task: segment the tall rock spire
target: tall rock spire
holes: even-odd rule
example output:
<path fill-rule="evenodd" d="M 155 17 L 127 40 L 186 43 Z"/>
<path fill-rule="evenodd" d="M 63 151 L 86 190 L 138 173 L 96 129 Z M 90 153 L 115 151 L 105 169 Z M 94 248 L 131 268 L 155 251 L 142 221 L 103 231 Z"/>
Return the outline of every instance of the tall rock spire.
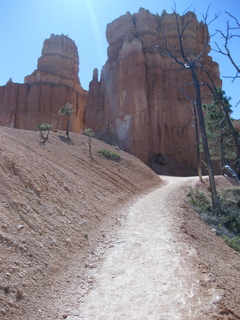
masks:
<path fill-rule="evenodd" d="M 63 129 L 65 125 L 63 117 L 59 117 L 58 112 L 61 107 L 65 106 L 68 101 L 72 105 L 74 112 L 72 119 L 70 131 L 82 132 L 84 128 L 84 117 L 87 92 L 81 87 L 78 75 L 79 69 L 79 60 L 77 48 L 74 42 L 68 36 L 52 34 L 50 38 L 45 40 L 43 45 L 42 54 L 38 61 L 37 69 L 30 75 L 25 77 L 25 83 L 21 84 L 13 83 L 9 81 L 6 86 L 0 87 L 0 125 L 24 129 L 34 130 L 37 124 L 46 122 L 52 124 L 54 129 Z"/>
<path fill-rule="evenodd" d="M 73 88 L 78 91 L 81 90 L 80 83 L 78 75 L 79 71 L 79 60 L 77 47 L 74 42 L 68 36 L 60 35 L 56 35 L 52 34 L 50 38 L 45 40 L 42 51 L 42 56 L 38 60 L 37 70 L 36 70 L 30 75 L 25 77 L 24 81 L 28 84 L 37 83 L 48 83 L 67 86 Z"/>
<path fill-rule="evenodd" d="M 147 10 L 141 8 L 138 13 L 133 14 L 127 13 L 114 21 L 107 26 L 106 34 L 109 45 L 108 50 L 108 59 L 102 70 L 99 85 L 90 86 L 86 111 L 86 126 L 90 127 L 101 135 L 116 135 L 121 142 L 125 150 L 136 156 L 146 163 L 150 163 L 158 173 L 190 175 L 196 172 L 196 159 L 194 119 L 191 104 L 184 95 L 183 91 L 192 98 L 191 73 L 174 62 L 172 58 L 161 53 L 158 46 L 164 46 L 164 33 L 170 46 L 175 50 L 178 45 L 175 15 L 164 12 L 161 16 L 152 14 Z M 189 54 L 196 55 L 200 53 L 206 42 L 208 30 L 204 24 L 197 21 L 196 15 L 192 12 L 188 12 L 182 17 L 178 16 L 182 24 L 189 20 L 193 21 L 185 31 L 185 39 Z M 208 45 L 202 58 L 204 64 L 210 72 L 217 86 L 221 84 L 218 65 L 208 55 L 210 48 Z M 212 99 L 209 94 L 204 102 L 205 103 Z M 101 111 L 102 124 L 97 114 Z M 159 155 L 166 160 L 158 162 Z M 206 89 L 203 89 L 202 95 L 206 95 Z M 100 100 L 95 100 L 98 95 Z M 97 124 L 93 124 L 95 118 Z"/>

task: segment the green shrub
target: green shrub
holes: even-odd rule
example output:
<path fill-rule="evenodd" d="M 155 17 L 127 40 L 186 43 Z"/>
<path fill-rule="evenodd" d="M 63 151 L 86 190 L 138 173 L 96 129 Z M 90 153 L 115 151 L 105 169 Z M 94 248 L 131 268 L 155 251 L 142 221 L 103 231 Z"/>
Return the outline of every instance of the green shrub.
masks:
<path fill-rule="evenodd" d="M 60 108 L 60 111 L 59 109 L 58 113 L 63 115 L 66 116 L 67 120 L 66 132 L 65 132 L 68 138 L 69 138 L 69 134 L 70 122 L 70 118 L 74 111 L 73 109 L 72 111 L 72 105 L 70 103 L 66 103 L 66 106 Z"/>
<path fill-rule="evenodd" d="M 222 189 L 219 193 L 219 200 L 220 204 L 218 209 L 214 209 L 211 204 L 210 195 L 197 189 L 191 188 L 188 193 L 189 201 L 192 205 L 193 209 L 197 212 L 202 221 L 214 228 L 219 236 L 223 237 L 225 241 L 228 245 L 232 247 L 236 250 L 240 252 L 240 210 L 238 206 L 240 194 L 240 188 L 230 188 Z"/>
<path fill-rule="evenodd" d="M 108 135 L 104 140 L 104 142 L 116 148 L 121 149 L 122 149 L 122 147 L 120 141 L 116 135 L 112 134 L 113 135 Z"/>
<path fill-rule="evenodd" d="M 45 144 L 49 137 L 50 131 L 50 130 L 52 127 L 52 125 L 47 123 L 43 123 L 43 124 L 36 125 L 37 130 L 40 131 L 40 136 L 42 140 L 41 143 L 44 144 Z"/>
<path fill-rule="evenodd" d="M 211 200 L 206 196 L 204 192 L 198 190 L 191 187 L 188 193 L 188 195 L 190 202 L 194 208 L 194 209 L 197 213 L 201 213 L 207 211 L 209 211 L 208 212 L 212 210 Z"/>
<path fill-rule="evenodd" d="M 227 244 L 234 249 L 239 252 L 240 252 L 240 236 L 231 237 L 223 236 L 222 238 L 225 240 L 226 244 Z"/>
<path fill-rule="evenodd" d="M 121 159 L 120 155 L 119 155 L 116 153 L 112 152 L 108 150 L 103 149 L 99 149 L 101 150 L 98 150 L 98 153 L 104 156 L 105 158 L 119 162 Z"/>

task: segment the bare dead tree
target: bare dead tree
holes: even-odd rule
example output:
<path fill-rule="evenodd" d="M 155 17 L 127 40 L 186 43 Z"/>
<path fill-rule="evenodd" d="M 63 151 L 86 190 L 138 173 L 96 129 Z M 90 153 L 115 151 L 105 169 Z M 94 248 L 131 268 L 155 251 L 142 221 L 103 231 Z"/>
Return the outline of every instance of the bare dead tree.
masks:
<path fill-rule="evenodd" d="M 234 81 L 238 78 L 240 78 L 240 67 L 237 62 L 233 56 L 233 55 L 230 48 L 230 41 L 236 38 L 240 38 L 240 23 L 237 18 L 227 11 L 226 13 L 230 18 L 231 20 L 226 21 L 226 29 L 224 33 L 222 30 L 217 29 L 216 32 L 221 35 L 221 36 L 223 40 L 223 45 L 221 46 L 217 43 L 215 41 L 216 48 L 218 48 L 213 50 L 227 57 L 228 58 L 235 69 L 236 73 L 234 76 L 224 76 L 227 78 L 231 78 L 233 82 Z"/>
<path fill-rule="evenodd" d="M 172 47 L 168 44 L 168 40 L 164 32 L 162 33 L 164 44 L 159 46 L 158 47 L 161 52 L 162 53 L 172 58 L 174 61 L 188 72 L 190 73 L 192 81 L 192 85 L 194 89 L 196 112 L 198 120 L 198 125 L 200 130 L 202 141 L 205 158 L 209 174 L 210 187 L 213 207 L 218 207 L 219 202 L 216 190 L 216 186 L 214 176 L 213 166 L 211 161 L 206 132 L 205 127 L 204 116 L 202 108 L 201 82 L 198 75 L 198 72 L 203 55 L 206 53 L 209 43 L 210 39 L 208 31 L 208 23 L 207 23 L 209 12 L 209 6 L 206 13 L 203 17 L 203 23 L 206 29 L 206 39 L 200 52 L 196 53 L 194 49 L 189 48 L 186 41 L 185 36 L 188 29 L 193 24 L 197 23 L 194 13 L 185 21 L 176 13 L 176 5 L 173 9 L 173 13 L 175 17 L 176 27 L 176 33 L 178 41 L 178 44 Z M 213 20 L 214 20 L 218 17 L 217 14 Z"/>

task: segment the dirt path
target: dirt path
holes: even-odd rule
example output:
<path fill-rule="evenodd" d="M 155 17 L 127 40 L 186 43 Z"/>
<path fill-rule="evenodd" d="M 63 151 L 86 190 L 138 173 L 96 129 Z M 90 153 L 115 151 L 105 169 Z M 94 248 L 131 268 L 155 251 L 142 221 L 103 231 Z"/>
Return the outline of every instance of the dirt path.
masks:
<path fill-rule="evenodd" d="M 184 185 L 196 180 L 194 177 L 186 178 L 164 177 L 165 184 L 160 188 L 143 197 L 134 204 L 130 209 L 128 216 L 121 229 L 117 232 L 114 246 L 110 249 L 99 269 L 95 269 L 95 277 L 96 281 L 94 286 L 79 305 L 79 311 L 73 315 L 68 315 L 67 320 L 83 319 L 88 320 L 147 320 L 202 319 L 209 319 L 208 311 L 219 298 L 219 293 L 215 290 L 205 290 L 201 287 L 198 272 L 192 264 L 192 257 L 196 256 L 196 252 L 186 240 L 180 228 L 181 224 L 178 213 L 181 208 L 179 204 L 182 199 Z"/>

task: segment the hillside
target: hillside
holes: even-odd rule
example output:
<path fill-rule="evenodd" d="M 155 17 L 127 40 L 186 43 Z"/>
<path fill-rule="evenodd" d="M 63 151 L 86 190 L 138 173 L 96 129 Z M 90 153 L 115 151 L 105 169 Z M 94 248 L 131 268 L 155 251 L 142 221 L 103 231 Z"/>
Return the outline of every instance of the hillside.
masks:
<path fill-rule="evenodd" d="M 98 285 L 95 280 L 111 249 L 117 256 L 118 263 L 123 270 L 125 263 L 130 265 L 130 256 L 139 252 L 133 263 L 140 263 L 144 253 L 149 254 L 145 272 L 154 272 L 153 256 L 160 239 L 172 240 L 166 244 L 171 260 L 166 259 L 164 265 L 168 266 L 163 273 L 158 269 L 158 282 L 168 278 L 168 291 L 174 298 L 174 291 L 178 288 L 176 281 L 184 284 L 187 276 L 189 285 L 195 284 L 198 289 L 192 300 L 191 289 L 189 293 L 189 306 L 199 314 L 198 301 L 202 301 L 204 310 L 208 313 L 195 318 L 187 316 L 177 319 L 220 319 L 233 320 L 240 319 L 239 301 L 240 297 L 240 255 L 230 248 L 205 225 L 192 210 L 184 199 L 187 185 L 196 185 L 200 188 L 207 188 L 207 180 L 203 187 L 197 177 L 181 178 L 161 178 L 154 173 L 138 159 L 95 139 L 92 140 L 93 162 L 88 152 L 88 138 L 83 135 L 70 133 L 70 139 L 66 139 L 64 132 L 51 132 L 49 140 L 45 145 L 39 144 L 39 133 L 37 132 L 0 127 L 0 172 L 1 176 L 0 197 L 0 316 L 5 320 L 58 320 L 62 319 L 77 320 L 82 319 L 78 309 L 82 303 L 86 312 L 95 310 L 87 304 Z M 141 238 L 130 238 L 124 228 L 128 225 L 129 209 L 150 193 L 149 203 L 138 205 L 141 214 L 135 213 L 137 221 L 132 230 Z M 106 159 L 97 152 L 100 149 L 109 149 L 119 154 L 122 159 L 119 163 Z M 118 250 L 125 243 L 130 253 L 123 261 Z M 229 186 L 232 182 L 222 177 L 217 177 L 217 187 Z M 145 215 L 148 215 L 149 231 L 145 230 Z M 106 319 L 96 315 L 84 320 Z M 175 270 L 172 276 L 167 272 L 171 269 Z M 116 272 L 117 266 L 113 265 L 112 273 Z M 180 259 L 180 268 L 174 265 Z M 205 309 L 203 302 L 210 300 Z M 138 250 L 132 252 L 130 244 Z M 169 188 L 161 188 L 170 182 Z M 121 298 L 125 292 L 117 292 Z M 151 284 L 146 283 L 148 287 L 151 293 Z M 137 233 L 137 227 L 143 228 Z M 156 215 L 161 220 L 155 221 Z M 153 299 L 155 287 L 152 291 Z M 111 292 L 109 292 L 111 306 Z M 168 294 L 165 299 L 168 303 Z"/>
<path fill-rule="evenodd" d="M 162 181 L 139 160 L 94 139 L 92 143 L 94 161 L 90 160 L 86 136 L 77 134 L 71 134 L 69 142 L 65 137 L 64 132 L 51 133 L 47 145 L 40 145 L 39 133 L 0 127 L 0 160 L 1 164 L 0 211 L 1 272 L 0 311 L 5 320 L 29 319 L 45 319 L 43 310 L 43 318 L 37 310 L 49 309 L 44 298 L 51 293 L 51 288 L 54 284 L 54 277 L 67 268 L 76 257 L 82 261 L 82 270 L 78 270 L 84 274 L 86 258 L 94 248 L 97 241 L 106 237 L 119 220 L 126 204 L 135 197 L 158 185 Z M 106 159 L 96 152 L 100 148 L 113 150 L 121 155 L 122 159 L 119 163 Z"/>

